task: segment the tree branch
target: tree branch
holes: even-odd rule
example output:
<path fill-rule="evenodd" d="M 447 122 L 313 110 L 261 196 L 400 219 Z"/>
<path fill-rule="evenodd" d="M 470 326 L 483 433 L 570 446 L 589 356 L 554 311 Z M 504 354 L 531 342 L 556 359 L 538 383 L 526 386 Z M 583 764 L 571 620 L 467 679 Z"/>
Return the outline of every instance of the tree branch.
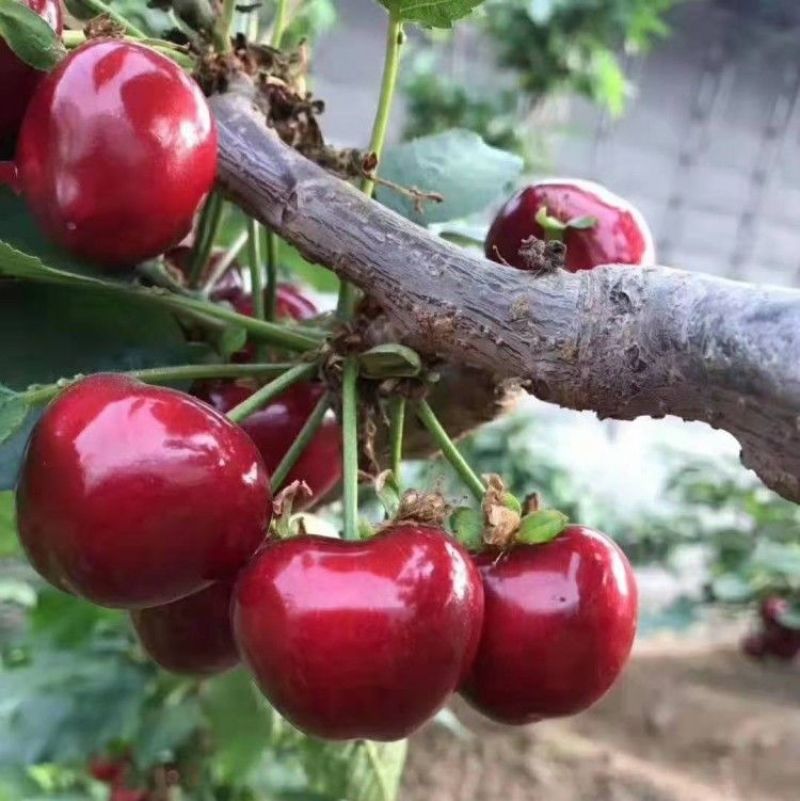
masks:
<path fill-rule="evenodd" d="M 758 287 L 662 267 L 642 269 L 614 266 L 572 274 L 560 272 L 538 276 L 498 265 L 448 243 L 372 201 L 283 144 L 253 112 L 247 94 L 229 94 L 212 99 L 220 130 L 220 183 L 233 200 L 296 247 L 310 260 L 327 266 L 374 297 L 406 343 L 455 365 L 476 368 L 496 378 L 518 378 L 537 397 L 574 409 L 592 409 L 602 417 L 632 419 L 644 415 L 704 421 L 735 436 L 742 446 L 742 459 L 769 486 L 791 500 L 800 501 L 800 291 Z"/>

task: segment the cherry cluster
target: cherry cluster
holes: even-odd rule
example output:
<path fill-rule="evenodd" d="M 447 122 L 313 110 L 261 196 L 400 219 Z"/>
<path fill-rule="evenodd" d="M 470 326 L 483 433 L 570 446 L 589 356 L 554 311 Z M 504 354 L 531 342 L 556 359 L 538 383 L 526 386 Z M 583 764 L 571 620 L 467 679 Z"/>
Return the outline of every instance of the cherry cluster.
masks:
<path fill-rule="evenodd" d="M 501 723 L 520 724 L 581 711 L 607 692 L 628 659 L 636 628 L 637 590 L 630 564 L 610 538 L 580 525 L 561 526 L 554 537 L 524 539 L 520 514 L 501 543 L 487 538 L 467 549 L 453 533 L 414 516 L 397 517 L 359 539 L 345 540 L 300 532 L 290 537 L 275 524 L 272 478 L 329 388 L 314 380 L 290 385 L 283 394 L 236 424 L 228 415 L 260 390 L 243 382 L 201 382 L 188 394 L 118 374 L 101 374 L 74 381 L 46 409 L 31 435 L 16 491 L 20 542 L 33 566 L 54 587 L 102 606 L 127 610 L 145 652 L 167 671 L 204 676 L 244 664 L 268 700 L 298 729 L 321 738 L 395 740 L 411 734 L 459 692 L 482 713 Z M 17 86 L 15 113 L 4 120 L 0 137 L 18 136 L 15 161 L 7 180 L 21 193 L 43 230 L 62 248 L 107 270 L 125 269 L 157 255 L 183 273 L 193 253 L 181 246 L 214 182 L 217 153 L 216 127 L 202 92 L 173 62 L 140 43 L 97 38 L 69 54 L 49 75 L 37 75 L 0 48 L 0 67 L 10 60 L 28 77 Z M 652 239 L 636 210 L 593 185 L 558 180 L 526 188 L 500 211 L 487 240 L 486 255 L 510 266 L 531 267 L 521 255 L 531 237 L 566 242 L 566 269 L 579 270 L 610 262 L 642 264 L 652 260 Z M 323 422 L 285 480 L 307 484 L 306 507 L 322 501 L 342 477 L 342 434 L 338 421 Z M 231 305 L 240 315 L 254 316 L 255 300 L 235 263 L 210 290 L 209 301 Z M 277 287 L 275 317 L 302 323 L 317 314 L 313 304 L 292 286 Z M 54 0 L 27 0 L 59 32 L 62 18 Z M 249 343 L 231 358 L 239 364 L 254 360 L 255 350 Z"/>
<path fill-rule="evenodd" d="M 789 662 L 800 657 L 800 629 L 788 626 L 782 619 L 790 611 L 791 605 L 787 599 L 780 596 L 772 595 L 763 599 L 758 610 L 758 628 L 746 635 L 742 642 L 742 648 L 748 655 L 756 659 L 762 659 L 770 657 Z"/>

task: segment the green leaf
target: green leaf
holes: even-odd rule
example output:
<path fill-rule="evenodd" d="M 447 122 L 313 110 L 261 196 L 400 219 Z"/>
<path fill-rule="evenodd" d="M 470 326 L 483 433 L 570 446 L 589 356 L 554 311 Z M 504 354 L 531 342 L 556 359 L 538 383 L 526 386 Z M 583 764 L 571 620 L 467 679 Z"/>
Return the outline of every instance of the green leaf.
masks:
<path fill-rule="evenodd" d="M 456 538 L 464 547 L 473 552 L 480 551 L 483 546 L 483 532 L 484 524 L 483 515 L 480 511 L 470 507 L 460 507 L 455 510 L 450 518 L 449 524 Z"/>
<path fill-rule="evenodd" d="M 152 305 L 144 298 L 113 295 L 88 288 L 27 283 L 1 282 L 0 290 L 0 382 L 12 390 L 22 391 L 32 384 L 50 383 L 64 377 L 107 370 L 127 370 L 195 361 L 201 354 L 186 344 L 182 329 L 170 312 Z M 0 490 L 15 486 L 18 467 L 29 434 L 40 412 L 29 414 L 19 431 L 0 444 Z M 16 402 L 12 402 L 7 420 L 19 424 L 22 411 Z M 2 252 L 5 246 L 0 243 L 0 271 L 3 267 Z M 0 408 L 0 427 L 4 417 L 4 403 Z"/>
<path fill-rule="evenodd" d="M 542 544 L 551 541 L 563 531 L 569 521 L 564 513 L 554 509 L 542 509 L 523 517 L 517 535 L 517 541 L 527 544 Z"/>
<path fill-rule="evenodd" d="M 244 348 L 247 342 L 247 331 L 239 326 L 235 325 L 228 325 L 223 330 L 217 341 L 217 346 L 221 355 L 226 358 L 231 356 Z"/>
<path fill-rule="evenodd" d="M 24 62 L 41 71 L 49 71 L 64 57 L 66 51 L 57 34 L 44 19 L 19 0 L 0 0 L 0 39 L 4 39 L 12 51 Z"/>
<path fill-rule="evenodd" d="M 178 701 L 166 700 L 163 704 L 146 710 L 140 719 L 137 732 L 131 740 L 132 750 L 136 757 L 137 764 L 141 769 L 173 761 L 178 749 L 189 741 L 203 725 L 205 720 L 200 704 L 196 697 L 183 695 Z"/>
<path fill-rule="evenodd" d="M 379 743 L 368 741 L 359 741 L 345 744 L 329 743 L 306 739 L 304 743 L 301 758 L 309 783 L 309 790 L 326 794 L 335 799 L 346 799 L 350 801 L 394 801 L 397 796 L 407 749 L 407 742 Z"/>
<path fill-rule="evenodd" d="M 202 702 L 204 711 L 212 732 L 216 748 L 214 765 L 223 780 L 241 782 L 246 781 L 246 775 L 256 767 L 272 735 L 276 714 L 266 703 L 243 670 L 235 670 L 211 681 Z"/>
<path fill-rule="evenodd" d="M 523 160 L 517 156 L 487 145 L 477 134 L 466 130 L 455 129 L 421 138 L 387 149 L 378 169 L 379 176 L 405 187 L 440 193 L 445 198 L 440 204 L 426 203 L 420 212 L 409 198 L 385 186 L 378 186 L 376 196 L 380 202 L 404 216 L 421 224 L 440 223 L 464 217 L 483 210 L 496 199 L 508 193 L 523 167 Z"/>
<path fill-rule="evenodd" d="M 414 22 L 424 26 L 438 28 L 451 28 L 453 22 L 466 16 L 474 9 L 481 4 L 484 0 L 380 0 L 381 4 L 397 19 L 404 21 Z"/>
<path fill-rule="evenodd" d="M 83 762 L 88 754 L 101 751 L 112 741 L 129 737 L 136 726 L 150 672 L 132 663 L 118 646 L 112 648 L 99 642 L 93 643 L 89 649 L 75 651 L 57 647 L 52 649 L 38 642 L 31 650 L 31 660 L 15 666 L 4 666 L 0 672 L 0 726 L 3 731 L 14 731 L 14 736 L 0 739 L 0 765 L 31 764 L 46 762 Z"/>
<path fill-rule="evenodd" d="M 422 362 L 419 355 L 411 348 L 395 343 L 386 343 L 373 347 L 358 356 L 361 372 L 364 376 L 375 379 L 386 378 L 410 378 L 419 375 L 422 368 Z"/>
<path fill-rule="evenodd" d="M 751 600 L 755 595 L 755 589 L 747 579 L 735 573 L 727 573 L 717 577 L 712 581 L 711 588 L 712 593 L 715 599 L 724 603 L 742 603 Z"/>
<path fill-rule="evenodd" d="M 24 396 L 14 392 L 0 384 L 0 446 L 20 429 L 28 414 L 29 408 Z"/>

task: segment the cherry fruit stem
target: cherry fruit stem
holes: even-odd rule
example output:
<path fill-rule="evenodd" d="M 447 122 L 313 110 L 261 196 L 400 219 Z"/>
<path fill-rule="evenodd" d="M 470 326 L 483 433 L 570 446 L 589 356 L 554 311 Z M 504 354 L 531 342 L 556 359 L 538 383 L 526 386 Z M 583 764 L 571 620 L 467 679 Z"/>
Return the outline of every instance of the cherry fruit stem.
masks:
<path fill-rule="evenodd" d="M 231 39 L 231 31 L 236 4 L 235 0 L 223 0 L 221 12 L 214 30 L 214 39 L 216 47 L 221 53 L 230 53 L 233 49 Z"/>
<path fill-rule="evenodd" d="M 387 30 L 383 71 L 379 99 L 372 130 L 368 151 L 375 154 L 379 162 L 383 152 L 399 70 L 400 52 L 404 39 L 403 22 L 390 14 Z M 353 315 L 357 297 L 356 288 L 348 282 L 341 283 L 338 305 L 338 314 L 343 319 L 349 319 Z M 373 194 L 375 183 L 371 178 L 364 178 L 360 188 L 369 198 Z"/>
<path fill-rule="evenodd" d="M 251 218 L 248 221 L 248 250 L 254 315 L 254 319 L 265 320 L 264 285 L 260 259 L 260 227 L 257 221 Z"/>
<path fill-rule="evenodd" d="M 423 400 L 417 403 L 417 415 L 436 443 L 445 458 L 452 466 L 463 482 L 478 501 L 482 501 L 486 488 L 483 483 L 464 458 L 438 419 L 427 401 Z"/>
<path fill-rule="evenodd" d="M 406 399 L 400 395 L 391 399 L 390 410 L 390 445 L 391 461 L 390 465 L 397 486 L 401 488 L 401 474 L 403 447 L 404 426 L 405 420 Z"/>
<path fill-rule="evenodd" d="M 287 16 L 288 4 L 287 0 L 277 0 L 276 12 L 272 30 L 271 43 L 274 48 L 279 49 L 281 44 L 287 21 Z"/>
<path fill-rule="evenodd" d="M 306 363 L 294 366 L 275 379 L 258 390 L 228 412 L 227 416 L 233 423 L 240 423 L 248 417 L 266 406 L 292 386 L 299 382 L 312 377 L 318 371 L 318 365 L 314 363 Z"/>
<path fill-rule="evenodd" d="M 272 474 L 271 481 L 273 493 L 278 491 L 285 482 L 290 472 L 295 465 L 318 431 L 331 404 L 332 400 L 330 393 L 326 393 L 318 402 L 290 447 Z"/>
<path fill-rule="evenodd" d="M 121 374 L 149 384 L 165 384 L 202 379 L 233 378 L 262 378 L 282 375 L 295 365 L 288 363 L 264 363 L 262 364 L 204 364 L 160 367 L 127 371 Z M 23 393 L 28 404 L 34 406 L 47 403 L 60 394 L 63 390 L 82 379 L 84 375 L 50 384 L 32 388 Z"/>
<path fill-rule="evenodd" d="M 358 389 L 357 385 L 358 375 L 358 363 L 356 357 L 349 357 L 345 360 L 342 382 L 343 481 L 344 539 L 354 541 L 359 539 L 358 528 Z"/>
<path fill-rule="evenodd" d="M 189 287 L 194 290 L 200 285 L 203 272 L 209 260 L 221 219 L 224 204 L 221 194 L 214 190 L 209 196 L 205 204 L 198 223 L 196 237 L 191 255 L 190 264 Z"/>

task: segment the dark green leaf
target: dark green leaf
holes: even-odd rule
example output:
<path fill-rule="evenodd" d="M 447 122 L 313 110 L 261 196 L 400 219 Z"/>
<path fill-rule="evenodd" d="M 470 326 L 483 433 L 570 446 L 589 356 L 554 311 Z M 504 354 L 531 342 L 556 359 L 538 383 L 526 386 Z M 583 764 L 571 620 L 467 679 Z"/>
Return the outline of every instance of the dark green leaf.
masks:
<path fill-rule="evenodd" d="M 444 201 L 438 204 L 427 202 L 420 212 L 409 198 L 387 187 L 379 186 L 376 197 L 380 202 L 406 217 L 422 224 L 446 222 L 478 212 L 509 191 L 523 167 L 522 158 L 489 146 L 477 134 L 465 130 L 455 129 L 442 133 L 424 137 L 388 149 L 377 170 L 381 177 L 408 188 L 438 192 L 444 197 Z"/>
<path fill-rule="evenodd" d="M 381 4 L 389 11 L 391 15 L 400 20 L 414 22 L 427 27 L 442 28 L 451 28 L 453 22 L 466 16 L 474 9 L 484 1 L 482 0 L 429 0 L 421 2 L 417 0 L 380 0 Z"/>
<path fill-rule="evenodd" d="M 522 543 L 529 544 L 542 544 L 550 541 L 559 535 L 567 525 L 568 519 L 566 515 L 556 509 L 544 509 L 532 513 L 523 517 L 517 535 L 517 540 Z"/>
<path fill-rule="evenodd" d="M 96 290 L 64 286 L 2 282 L 0 288 L 0 382 L 13 390 L 21 391 L 33 384 L 45 384 L 69 376 L 106 370 L 127 370 L 193 361 L 201 354 L 187 346 L 182 330 L 170 312 L 153 306 L 145 299 L 107 294 Z M 30 414 L 22 429 L 0 446 L 0 489 L 15 486 L 17 470 L 29 433 L 38 415 Z"/>
<path fill-rule="evenodd" d="M 56 33 L 44 19 L 19 0 L 0 0 L 0 39 L 4 39 L 13 52 L 23 61 L 41 71 L 50 71 L 64 56 L 66 51 Z"/>
<path fill-rule="evenodd" d="M 422 363 L 418 354 L 410 348 L 396 343 L 386 343 L 374 347 L 360 354 L 359 361 L 361 373 L 369 378 L 408 378 L 417 376 L 422 368 Z"/>

